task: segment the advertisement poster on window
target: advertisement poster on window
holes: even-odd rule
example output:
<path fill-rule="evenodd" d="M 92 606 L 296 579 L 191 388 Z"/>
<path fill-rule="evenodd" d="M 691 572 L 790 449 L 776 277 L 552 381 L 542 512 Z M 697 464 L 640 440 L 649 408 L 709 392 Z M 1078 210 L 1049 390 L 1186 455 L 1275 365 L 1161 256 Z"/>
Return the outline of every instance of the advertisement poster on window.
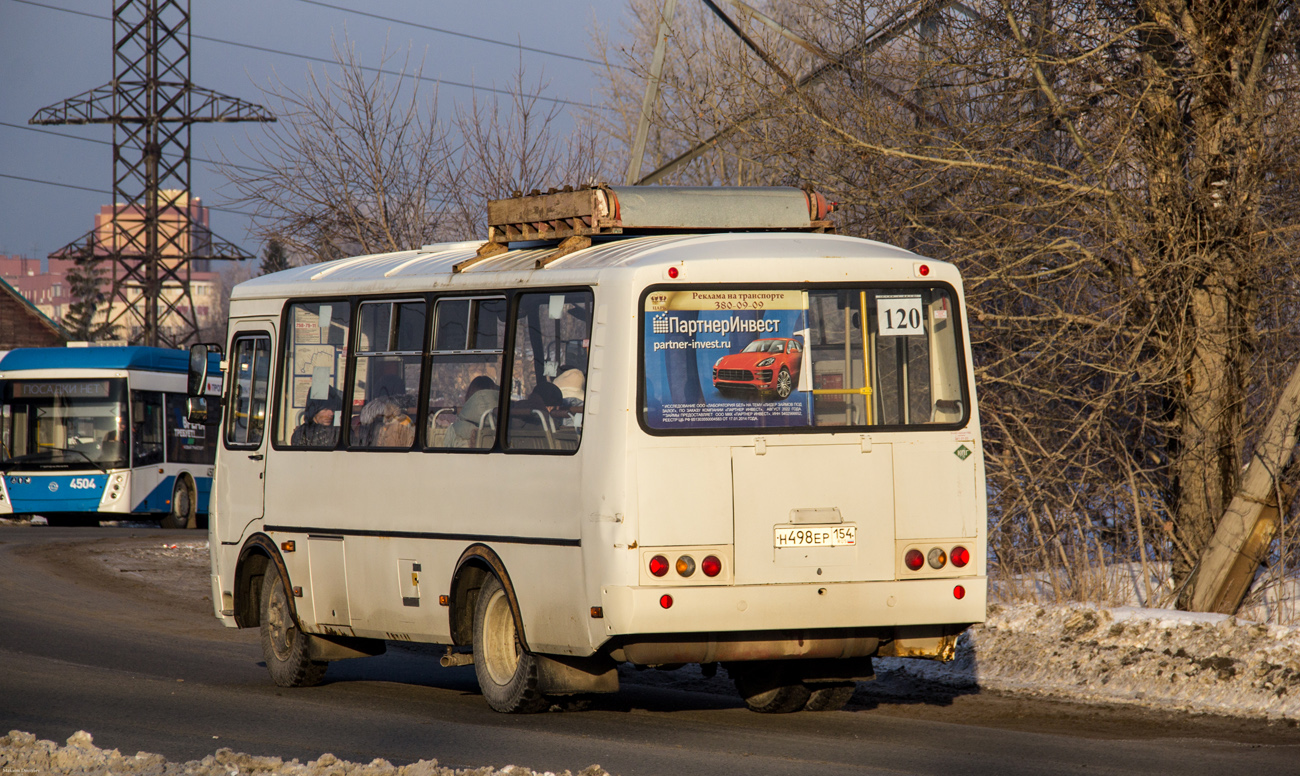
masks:
<path fill-rule="evenodd" d="M 810 393 L 800 390 L 807 324 L 803 292 L 796 290 L 723 290 L 660 291 L 647 296 L 644 320 L 646 421 L 651 428 L 666 430 L 716 428 L 800 427 L 811 425 L 812 402 Z"/>

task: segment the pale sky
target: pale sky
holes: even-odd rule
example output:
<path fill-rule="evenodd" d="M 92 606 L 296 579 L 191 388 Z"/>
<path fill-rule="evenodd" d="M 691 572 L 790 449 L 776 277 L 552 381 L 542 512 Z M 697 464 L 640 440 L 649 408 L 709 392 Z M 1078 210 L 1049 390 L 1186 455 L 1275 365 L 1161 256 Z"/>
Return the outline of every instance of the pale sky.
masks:
<path fill-rule="evenodd" d="M 548 96 L 587 104 L 596 98 L 595 66 L 558 55 L 594 59 L 589 43 L 595 25 L 615 36 L 621 34 L 624 4 L 618 0 L 369 0 L 192 0 L 191 72 L 193 84 L 257 103 L 267 102 L 256 86 L 276 77 L 293 88 L 302 85 L 309 66 L 320 70 L 331 57 L 331 36 L 350 36 L 364 64 L 375 64 L 386 41 L 391 51 L 411 49 L 413 62 L 424 59 L 424 75 L 439 80 L 439 104 L 446 116 L 454 100 L 467 100 L 472 92 L 463 85 L 506 86 L 521 60 L 530 78 L 541 74 L 549 83 Z M 111 0 L 0 0 L 0 211 L 0 254 L 41 257 L 81 237 L 92 228 L 94 214 L 111 200 L 111 125 L 30 127 L 27 122 L 39 110 L 109 82 L 112 74 Z M 261 248 L 245 216 L 216 209 L 228 193 L 217 190 L 224 180 L 199 159 L 216 159 L 218 148 L 232 152 L 247 132 L 263 131 L 258 124 L 195 124 L 192 133 L 192 193 L 213 208 L 210 222 L 216 234 L 256 255 Z M 419 28 L 403 21 L 451 31 L 457 35 Z M 507 46 L 471 39 L 467 35 L 496 40 Z M 394 21 L 366 17 L 362 13 L 388 17 Z M 516 44 L 547 52 L 522 50 Z"/>

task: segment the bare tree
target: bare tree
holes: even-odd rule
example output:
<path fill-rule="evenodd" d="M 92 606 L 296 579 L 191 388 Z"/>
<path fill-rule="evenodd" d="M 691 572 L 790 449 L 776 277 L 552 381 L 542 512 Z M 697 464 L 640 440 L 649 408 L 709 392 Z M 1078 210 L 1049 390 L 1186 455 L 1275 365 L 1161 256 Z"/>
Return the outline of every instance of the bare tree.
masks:
<path fill-rule="evenodd" d="M 318 261 L 340 255 L 408 249 L 433 240 L 438 233 L 442 213 L 436 182 L 453 154 L 444 128 L 437 120 L 436 95 L 426 100 L 419 89 L 421 68 L 410 68 L 409 55 L 402 60 L 397 77 L 380 73 L 396 60 L 396 55 L 384 49 L 375 72 L 367 72 L 353 44 L 346 39 L 333 47 L 337 67 L 309 71 L 306 87 L 297 90 L 279 82 L 264 88 L 266 99 L 280 119 L 261 134 L 249 136 L 238 164 L 223 156 L 222 172 L 236 191 L 234 202 L 254 208 L 256 226 L 266 235 L 275 234 L 290 252 Z"/>
<path fill-rule="evenodd" d="M 384 51 L 374 74 L 363 65 L 354 45 L 346 40 L 334 48 L 336 66 L 308 76 L 306 88 L 294 89 L 281 82 L 267 87 L 266 97 L 280 121 L 259 128 L 262 134 L 250 136 L 237 162 L 225 156 L 221 170 L 237 193 L 231 202 L 254 208 L 257 227 L 264 237 L 275 237 L 298 262 L 326 261 L 354 254 L 411 249 L 436 241 L 485 237 L 486 200 L 532 189 L 589 183 L 599 179 L 603 155 L 595 132 L 586 118 L 571 119 L 552 101 L 546 108 L 544 79 L 530 80 L 521 63 L 505 96 L 475 92 L 468 104 L 453 106 L 451 119 L 439 119 L 437 99 L 420 96 L 421 69 Z"/>
<path fill-rule="evenodd" d="M 1295 13 L 1289 2 L 978 0 L 974 2 L 765 3 L 767 13 L 811 43 L 806 49 L 755 23 L 744 27 L 770 61 L 744 48 L 722 26 L 707 18 L 679 19 L 649 156 L 663 162 L 705 142 L 708 150 L 662 179 L 686 182 L 810 182 L 840 200 L 842 230 L 894 242 L 959 265 L 967 280 L 990 477 L 991 541 L 997 565 L 1049 575 L 1059 597 L 1105 594 L 1089 575 L 1114 560 L 1171 564 L 1175 582 L 1185 581 L 1236 486 L 1256 423 L 1267 416 L 1280 369 L 1296 355 L 1295 281 L 1296 167 L 1292 152 L 1300 124 L 1288 96 L 1300 83 L 1295 68 Z M 657 2 L 632 0 L 638 43 L 611 64 L 647 62 Z M 617 115 L 636 116 L 641 92 L 628 90 Z M 1294 568 L 1295 543 L 1283 546 L 1276 559 Z"/>

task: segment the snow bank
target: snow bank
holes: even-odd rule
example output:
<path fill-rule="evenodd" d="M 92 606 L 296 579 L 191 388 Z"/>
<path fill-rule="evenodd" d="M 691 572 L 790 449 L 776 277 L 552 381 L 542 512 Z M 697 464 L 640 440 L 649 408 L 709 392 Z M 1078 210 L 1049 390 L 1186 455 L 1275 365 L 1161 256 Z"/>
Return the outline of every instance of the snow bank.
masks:
<path fill-rule="evenodd" d="M 956 660 L 949 664 L 893 658 L 876 660 L 878 671 L 896 671 L 941 684 L 1100 702 L 1134 704 L 1161 709 L 1271 719 L 1300 720 L 1300 627 L 1250 623 L 1225 615 L 1123 607 L 1108 609 L 1078 605 L 992 604 L 986 624 L 969 629 L 959 640 Z"/>
<path fill-rule="evenodd" d="M 526 768 L 508 765 L 498 770 L 489 767 L 459 770 L 439 766 L 436 760 L 423 760 L 403 766 L 395 766 L 381 758 L 364 765 L 340 760 L 330 753 L 316 759 L 302 764 L 296 759 L 286 762 L 277 757 L 259 757 L 220 749 L 200 760 L 177 763 L 168 762 L 162 755 L 140 752 L 132 756 L 124 756 L 117 750 L 104 750 L 94 746 L 92 736 L 83 730 L 73 734 L 62 748 L 52 741 L 38 739 L 32 734 L 14 730 L 0 740 L 0 772 L 7 774 L 75 774 L 82 776 L 219 776 L 266 774 L 290 776 L 558 776 L 551 772 L 537 773 Z M 580 772 L 577 776 L 610 776 L 600 765 L 592 765 Z M 573 776 L 567 769 L 561 776 Z"/>

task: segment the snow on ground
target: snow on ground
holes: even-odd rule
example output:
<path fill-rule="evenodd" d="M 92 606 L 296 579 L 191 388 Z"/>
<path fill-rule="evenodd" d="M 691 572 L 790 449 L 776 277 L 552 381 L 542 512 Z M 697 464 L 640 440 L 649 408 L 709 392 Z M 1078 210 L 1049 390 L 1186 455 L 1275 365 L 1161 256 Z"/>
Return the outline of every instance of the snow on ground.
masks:
<path fill-rule="evenodd" d="M 526 768 L 508 765 L 498 770 L 489 767 L 457 770 L 440 767 L 436 760 L 423 760 L 403 766 L 395 766 L 382 758 L 363 764 L 340 760 L 331 754 L 303 763 L 296 759 L 286 762 L 277 757 L 260 757 L 220 749 L 200 760 L 177 763 L 169 762 L 161 755 L 142 752 L 126 757 L 117 750 L 103 750 L 94 746 L 92 736 L 83 730 L 73 734 L 62 748 L 52 741 L 38 740 L 32 734 L 12 730 L 6 737 L 0 737 L 0 773 L 8 774 L 75 774 L 82 776 L 239 776 L 259 774 L 276 774 L 282 776 L 557 776 L 551 772 L 538 773 Z M 593 765 L 579 772 L 578 776 L 610 776 L 598 765 Z M 566 769 L 561 776 L 573 776 Z"/>
<path fill-rule="evenodd" d="M 1010 605 L 990 604 L 987 622 L 969 629 L 960 639 L 956 659 L 949 664 L 903 659 L 877 659 L 877 671 L 899 671 L 936 683 L 1095 702 L 1131 704 L 1166 710 L 1295 721 L 1300 720 L 1300 627 L 1260 624 L 1222 615 L 1127 607 L 1101 608 L 1078 605 L 1044 605 L 1025 603 Z"/>

